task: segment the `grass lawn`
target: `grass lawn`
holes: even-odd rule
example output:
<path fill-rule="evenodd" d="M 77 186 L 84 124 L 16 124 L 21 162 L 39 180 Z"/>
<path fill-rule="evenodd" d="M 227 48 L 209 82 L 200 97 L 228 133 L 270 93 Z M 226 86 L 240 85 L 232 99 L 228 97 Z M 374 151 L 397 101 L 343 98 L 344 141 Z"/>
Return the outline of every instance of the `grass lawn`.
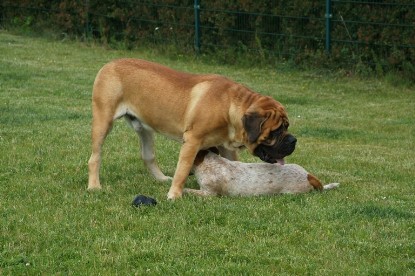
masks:
<path fill-rule="evenodd" d="M 278 69 L 244 68 L 207 64 L 193 58 L 162 56 L 151 50 L 118 51 L 72 42 L 59 42 L 13 35 L 3 31 L 0 38 L 0 275 L 42 274 L 97 275 L 173 275 L 268 275 L 275 274 L 352 275 L 415 275 L 415 160 L 414 156 L 415 126 L 415 88 L 402 85 L 397 87 L 378 79 L 363 80 L 315 73 Z M 104 146 L 101 179 L 103 191 L 87 193 L 87 164 L 90 154 L 91 90 L 94 78 L 100 66 L 117 57 L 132 57 L 149 59 L 183 71 L 223 74 L 283 103 L 289 112 L 291 131 L 298 139 L 298 147 L 287 162 L 300 164 L 325 182 L 341 182 L 340 189 L 321 193 L 243 198 L 198 198 L 190 195 L 173 202 L 165 200 L 170 184 L 154 181 L 139 158 L 139 145 L 135 133 L 121 120 L 116 123 Z M 158 162 L 165 173 L 172 176 L 177 160 L 179 144 L 157 135 Z M 156 207 L 132 208 L 131 203 L 137 193 L 157 198 L 158 203 Z M 249 162 L 261 162 L 244 151 L 240 159 Z M 197 187 L 194 178 L 190 177 L 186 186 Z"/>

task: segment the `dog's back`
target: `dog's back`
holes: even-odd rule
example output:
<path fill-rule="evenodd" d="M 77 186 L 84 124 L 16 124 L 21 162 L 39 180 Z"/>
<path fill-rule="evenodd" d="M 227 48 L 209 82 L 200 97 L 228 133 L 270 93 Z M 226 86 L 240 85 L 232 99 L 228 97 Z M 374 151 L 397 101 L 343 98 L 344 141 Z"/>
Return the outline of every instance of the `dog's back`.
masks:
<path fill-rule="evenodd" d="M 241 196 L 289 193 L 302 193 L 311 191 L 315 189 L 320 190 L 337 187 L 338 184 L 332 184 L 323 186 L 319 180 L 300 166 L 295 164 L 286 164 L 286 165 L 262 163 L 244 163 L 236 161 L 230 161 L 215 154 L 216 153 L 209 152 L 199 159 L 194 168 L 196 178 L 200 186 L 201 192 L 205 195 L 220 195 Z"/>

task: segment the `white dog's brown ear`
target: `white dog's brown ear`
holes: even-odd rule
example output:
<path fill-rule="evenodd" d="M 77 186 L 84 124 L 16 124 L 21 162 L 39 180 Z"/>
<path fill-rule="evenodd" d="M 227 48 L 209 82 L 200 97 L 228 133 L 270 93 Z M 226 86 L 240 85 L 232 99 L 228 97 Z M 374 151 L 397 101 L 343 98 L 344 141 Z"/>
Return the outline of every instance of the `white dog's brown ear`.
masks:
<path fill-rule="evenodd" d="M 200 150 L 197 154 L 194 161 L 194 166 L 198 166 L 199 165 L 203 162 L 205 157 L 209 152 L 209 150 Z"/>
<path fill-rule="evenodd" d="M 259 137 L 261 134 L 261 129 L 263 124 L 266 120 L 267 119 L 261 116 L 257 113 L 248 113 L 243 116 L 242 120 L 243 122 L 243 126 L 246 132 L 247 132 L 248 140 L 250 143 L 254 143 Z"/>
<path fill-rule="evenodd" d="M 211 152 L 212 152 L 218 155 L 220 154 L 219 149 L 216 147 L 212 147 L 207 150 Z"/>

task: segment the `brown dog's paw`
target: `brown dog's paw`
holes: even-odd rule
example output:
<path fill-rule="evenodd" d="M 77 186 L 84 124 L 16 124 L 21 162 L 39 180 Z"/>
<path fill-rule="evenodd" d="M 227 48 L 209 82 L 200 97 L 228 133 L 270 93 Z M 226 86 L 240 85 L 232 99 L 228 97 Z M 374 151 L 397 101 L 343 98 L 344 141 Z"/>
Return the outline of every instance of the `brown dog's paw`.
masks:
<path fill-rule="evenodd" d="M 182 196 L 182 191 L 180 190 L 174 189 L 172 187 L 168 193 L 167 198 L 169 200 L 173 200 L 180 199 Z"/>
<path fill-rule="evenodd" d="M 100 186 L 88 186 L 87 191 L 91 192 L 96 191 L 98 191 L 102 189 L 103 188 L 99 185 Z"/>

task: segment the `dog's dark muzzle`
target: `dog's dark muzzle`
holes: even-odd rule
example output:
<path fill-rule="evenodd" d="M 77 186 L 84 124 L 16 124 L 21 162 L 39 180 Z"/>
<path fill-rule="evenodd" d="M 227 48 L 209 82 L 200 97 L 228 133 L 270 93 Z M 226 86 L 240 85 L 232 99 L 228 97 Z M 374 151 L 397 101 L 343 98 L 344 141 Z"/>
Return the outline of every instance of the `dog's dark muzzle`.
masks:
<path fill-rule="evenodd" d="M 283 159 L 294 152 L 297 140 L 294 136 L 290 134 L 286 134 L 281 138 L 275 144 L 271 146 L 260 144 L 255 148 L 254 153 L 258 157 L 265 162 L 270 163 L 283 163 Z"/>

